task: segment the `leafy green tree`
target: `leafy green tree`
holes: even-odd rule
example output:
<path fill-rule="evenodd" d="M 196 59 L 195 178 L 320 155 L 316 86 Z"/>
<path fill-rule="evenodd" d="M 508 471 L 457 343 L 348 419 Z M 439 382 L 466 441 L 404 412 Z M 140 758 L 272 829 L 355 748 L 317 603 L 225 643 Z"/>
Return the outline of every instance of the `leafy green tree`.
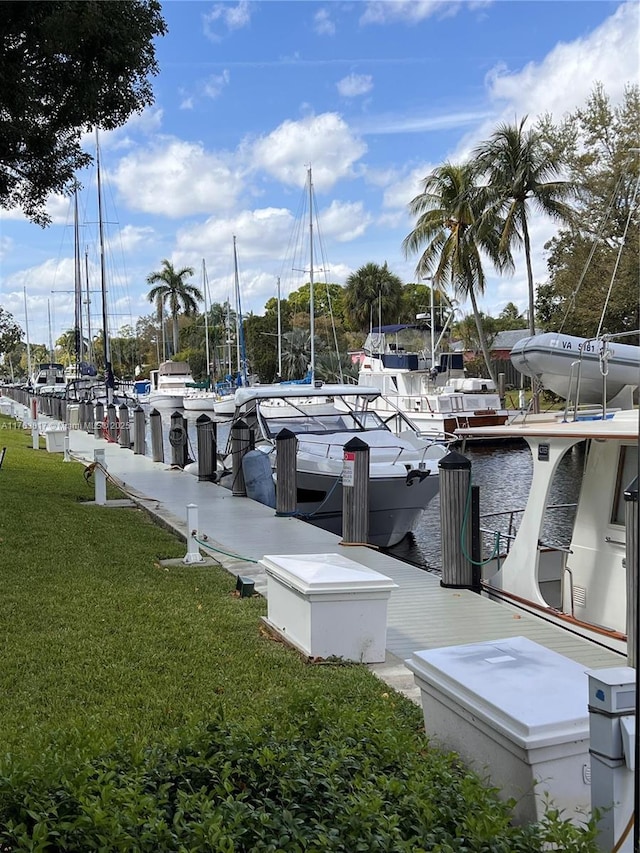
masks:
<path fill-rule="evenodd" d="M 547 244 L 549 281 L 538 289 L 537 310 L 541 327 L 585 337 L 634 331 L 640 327 L 638 295 L 640 264 L 637 235 L 640 229 L 640 198 L 638 191 L 640 166 L 640 87 L 632 84 L 626 88 L 622 102 L 614 107 L 602 86 L 597 84 L 585 104 L 556 125 L 549 115 L 542 124 L 541 131 L 548 145 L 562 151 L 567 161 L 569 176 L 578 188 L 577 215 L 572 228 L 564 228 Z"/>
<path fill-rule="evenodd" d="M 535 335 L 535 296 L 529 227 L 530 217 L 534 211 L 543 213 L 559 222 L 571 222 L 575 211 L 564 202 L 576 193 L 572 182 L 558 179 L 566 162 L 560 152 L 545 144 L 544 138 L 538 130 L 525 130 L 526 117 L 517 124 L 501 124 L 488 140 L 477 147 L 474 154 L 476 168 L 487 178 L 490 199 L 496 212 L 503 220 L 499 249 L 503 253 L 524 246 L 528 285 L 530 334 Z"/>
<path fill-rule="evenodd" d="M 403 241 L 403 248 L 406 256 L 422 251 L 415 273 L 422 278 L 432 274 L 433 284 L 441 288 L 446 282 L 452 286 L 456 295 L 471 301 L 481 349 L 489 376 L 496 381 L 477 301 L 477 294 L 483 294 L 486 280 L 482 260 L 483 252 L 491 259 L 498 270 L 507 269 L 512 265 L 509 250 L 500 251 L 501 222 L 487 208 L 486 195 L 478 185 L 475 164 L 469 163 L 460 165 L 446 163 L 429 174 L 423 181 L 424 191 L 414 198 L 409 205 L 411 214 L 418 217 L 414 229 Z"/>
<path fill-rule="evenodd" d="M 28 218 L 43 226 L 50 222 L 44 204 L 50 193 L 63 191 L 70 183 L 76 172 L 88 164 L 92 157 L 81 149 L 81 134 L 95 126 L 108 130 L 124 125 L 129 117 L 154 102 L 149 77 L 158 73 L 154 39 L 165 34 L 166 27 L 158 0 L 121 0 L 117 2 L 86 2 L 79 0 L 48 0 L 44 2 L 13 2 L 5 0 L 0 18 L 0 207 L 20 207 Z"/>
<path fill-rule="evenodd" d="M 147 283 L 153 285 L 147 296 L 149 301 L 155 303 L 161 324 L 164 310 L 167 305 L 173 326 L 173 348 L 174 354 L 178 352 L 179 346 L 179 327 L 178 318 L 181 312 L 188 317 L 197 311 L 197 302 L 204 300 L 201 291 L 195 286 L 184 280 L 193 275 L 194 271 L 192 267 L 186 267 L 176 270 L 170 260 L 164 259 L 162 263 L 162 269 L 147 275 Z"/>
<path fill-rule="evenodd" d="M 0 355 L 12 350 L 23 337 L 23 330 L 14 320 L 13 316 L 0 305 Z"/>
<path fill-rule="evenodd" d="M 524 327 L 526 323 L 526 317 L 522 314 L 518 308 L 513 302 L 508 302 L 495 320 L 497 330 L 511 330 L 520 329 Z"/>
<path fill-rule="evenodd" d="M 371 261 L 349 275 L 346 281 L 344 291 L 344 312 L 353 329 L 365 333 L 371 324 L 377 325 L 380 315 L 384 324 L 397 322 L 401 307 L 403 283 L 401 279 L 389 270 L 386 262 L 381 266 Z"/>

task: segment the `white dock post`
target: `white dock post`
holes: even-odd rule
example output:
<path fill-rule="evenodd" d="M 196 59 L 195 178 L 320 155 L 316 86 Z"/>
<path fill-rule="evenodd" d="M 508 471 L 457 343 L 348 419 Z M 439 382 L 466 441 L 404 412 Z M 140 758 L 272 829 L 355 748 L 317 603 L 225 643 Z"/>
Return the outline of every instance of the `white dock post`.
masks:
<path fill-rule="evenodd" d="M 187 553 L 182 561 L 186 564 L 190 564 L 205 561 L 200 553 L 196 538 L 198 530 L 198 507 L 194 504 L 190 504 L 186 506 L 187 512 Z"/>
<path fill-rule="evenodd" d="M 96 505 L 106 505 L 106 485 L 105 462 L 105 449 L 94 450 L 94 461 L 96 465 L 94 471 L 95 493 L 95 501 Z"/>
<path fill-rule="evenodd" d="M 68 429 L 66 429 L 64 437 L 64 451 L 63 462 L 68 462 L 72 461 L 70 454 L 70 439 Z"/>
<path fill-rule="evenodd" d="M 31 424 L 32 446 L 34 450 L 39 450 L 38 412 L 38 399 L 34 396 L 31 400 L 30 410 L 31 408 Z"/>

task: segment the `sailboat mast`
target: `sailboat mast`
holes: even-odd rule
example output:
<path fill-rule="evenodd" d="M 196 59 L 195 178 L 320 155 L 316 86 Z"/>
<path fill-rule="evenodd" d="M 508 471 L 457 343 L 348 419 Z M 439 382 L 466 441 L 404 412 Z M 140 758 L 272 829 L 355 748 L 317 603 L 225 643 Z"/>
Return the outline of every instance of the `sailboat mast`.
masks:
<path fill-rule="evenodd" d="M 202 264 L 202 273 L 205 317 L 205 343 L 206 361 L 207 377 L 210 382 L 211 378 L 209 341 L 208 320 L 207 286 L 207 281 L 205 260 L 203 257 Z"/>
<path fill-rule="evenodd" d="M 234 287 L 236 311 L 235 323 L 236 329 L 236 362 L 237 372 L 241 373 L 241 357 L 240 334 L 240 324 L 239 285 L 239 280 L 237 258 L 236 237 L 234 234 L 233 239 L 234 269 Z"/>
<path fill-rule="evenodd" d="M 74 275 L 75 315 L 74 338 L 76 366 L 76 376 L 79 376 L 79 365 L 82 360 L 83 332 L 82 325 L 82 296 L 79 229 L 78 196 L 78 184 L 74 183 Z"/>
<path fill-rule="evenodd" d="M 280 278 L 278 275 L 277 282 L 277 340 L 278 362 L 278 375 L 279 379 L 282 379 L 282 341 L 281 318 L 281 295 Z"/>
<path fill-rule="evenodd" d="M 26 286 L 23 287 L 25 314 L 25 324 L 27 343 L 27 359 L 28 379 L 30 383 L 33 377 L 32 368 L 31 355 L 30 340 L 28 320 Z"/>
<path fill-rule="evenodd" d="M 313 243 L 313 194 L 312 171 L 310 166 L 308 172 L 309 196 L 309 226 L 310 248 L 310 378 L 312 385 L 315 379 L 315 320 L 314 315 L 315 311 L 314 298 L 314 266 Z"/>
<path fill-rule="evenodd" d="M 48 298 L 47 303 L 48 323 L 49 341 L 49 345 L 50 361 L 52 364 L 55 360 L 54 357 L 54 351 L 52 333 L 51 314 L 50 301 Z"/>
<path fill-rule="evenodd" d="M 90 306 L 91 302 L 90 295 L 89 274 L 88 267 L 88 250 L 85 248 L 85 276 L 86 294 L 87 316 L 87 359 L 89 363 L 93 363 L 93 349 L 91 331 L 91 319 Z"/>
<path fill-rule="evenodd" d="M 105 366 L 112 361 L 111 360 L 107 320 L 107 304 L 106 281 L 105 256 L 102 200 L 100 158 L 100 153 L 98 133 L 98 129 L 96 127 L 96 149 L 97 183 L 99 227 L 100 261 L 102 304 L 103 338 L 103 342 Z"/>

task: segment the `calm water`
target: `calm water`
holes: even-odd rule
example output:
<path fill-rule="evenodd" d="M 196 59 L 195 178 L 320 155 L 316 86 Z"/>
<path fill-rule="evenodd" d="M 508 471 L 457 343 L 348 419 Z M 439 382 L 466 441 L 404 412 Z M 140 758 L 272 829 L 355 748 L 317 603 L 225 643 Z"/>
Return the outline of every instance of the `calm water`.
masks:
<path fill-rule="evenodd" d="M 479 487 L 481 517 L 511 509 L 525 509 L 532 475 L 532 460 L 529 448 L 524 443 L 516 445 L 503 444 L 492 447 L 485 446 L 467 447 L 464 454 L 471 462 L 472 483 Z M 388 552 L 399 558 L 433 571 L 439 571 L 441 566 L 440 501 L 437 495 L 421 518 L 413 533 Z M 555 478 L 549 503 L 553 505 L 575 504 L 581 483 L 584 455 L 583 446 L 578 446 L 564 456 Z M 548 511 L 543 537 L 545 542 L 566 545 L 573 524 L 574 508 L 568 507 Z M 188 425 L 189 452 L 193 460 L 197 459 L 197 443 L 196 420 L 202 413 L 185 411 Z M 166 464 L 172 461 L 172 449 L 168 440 L 171 410 L 162 410 L 162 418 Z M 213 417 L 217 422 L 218 448 L 224 448 L 231 419 Z M 503 532 L 507 532 L 508 518 L 481 519 L 481 527 L 500 528 Z M 150 435 L 146 451 L 150 454 Z"/>
<path fill-rule="evenodd" d="M 471 462 L 472 484 L 479 487 L 481 527 L 508 531 L 508 517 L 481 519 L 485 515 L 512 509 L 525 509 L 532 476 L 532 458 L 528 446 L 503 444 L 493 447 L 483 446 L 467 447 L 464 454 Z M 555 476 L 548 505 L 562 507 L 548 511 L 542 539 L 547 543 L 567 545 L 575 513 L 575 503 L 579 493 L 584 461 L 584 448 L 579 446 L 565 455 Z M 422 516 L 411 537 L 389 552 L 396 556 L 429 569 L 439 571 L 441 567 L 440 508 L 439 496 L 435 497 Z"/>

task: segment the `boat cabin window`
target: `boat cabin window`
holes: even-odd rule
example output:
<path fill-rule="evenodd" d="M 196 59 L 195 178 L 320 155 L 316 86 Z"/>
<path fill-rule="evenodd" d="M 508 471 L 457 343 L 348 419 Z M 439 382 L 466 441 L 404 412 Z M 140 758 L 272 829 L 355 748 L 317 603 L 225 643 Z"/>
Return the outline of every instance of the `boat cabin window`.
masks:
<path fill-rule="evenodd" d="M 283 417 L 262 417 L 269 438 L 275 438 L 281 430 L 285 428 L 296 434 L 302 433 L 329 434 L 344 432 L 360 432 L 364 430 L 383 429 L 388 429 L 378 414 L 371 411 L 349 411 L 342 413 L 320 413 L 316 415 L 309 413 L 304 413 Z"/>
<path fill-rule="evenodd" d="M 633 482 L 637 476 L 638 472 L 638 448 L 635 444 L 621 447 L 618 466 L 618 472 L 611 524 L 625 525 L 625 507 L 624 492 Z"/>

